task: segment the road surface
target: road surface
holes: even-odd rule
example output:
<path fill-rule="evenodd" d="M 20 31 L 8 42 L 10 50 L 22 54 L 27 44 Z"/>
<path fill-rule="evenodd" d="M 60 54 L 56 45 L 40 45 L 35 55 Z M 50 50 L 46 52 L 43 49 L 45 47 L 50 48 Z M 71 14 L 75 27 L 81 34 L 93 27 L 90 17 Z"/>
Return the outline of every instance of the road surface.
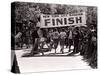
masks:
<path fill-rule="evenodd" d="M 35 56 L 25 57 L 22 56 L 28 53 L 30 53 L 31 49 L 30 47 L 30 49 L 26 49 L 18 50 L 15 51 L 18 63 L 19 68 L 21 73 L 34 72 L 38 72 L 49 71 L 53 71 L 68 70 L 74 70 L 78 69 L 76 70 L 83 69 L 91 69 L 90 65 L 89 67 L 86 61 L 85 63 L 82 59 L 84 58 L 78 54 L 77 54 L 73 56 L 66 56 L 70 53 L 68 53 L 68 48 L 65 48 L 64 51 L 66 53 L 62 54 L 60 52 L 60 47 L 59 45 L 57 51 L 56 55 L 54 52 L 55 52 L 52 48 L 52 51 L 47 52 L 43 53 L 46 55 L 44 56 L 43 57 L 41 53 Z"/>

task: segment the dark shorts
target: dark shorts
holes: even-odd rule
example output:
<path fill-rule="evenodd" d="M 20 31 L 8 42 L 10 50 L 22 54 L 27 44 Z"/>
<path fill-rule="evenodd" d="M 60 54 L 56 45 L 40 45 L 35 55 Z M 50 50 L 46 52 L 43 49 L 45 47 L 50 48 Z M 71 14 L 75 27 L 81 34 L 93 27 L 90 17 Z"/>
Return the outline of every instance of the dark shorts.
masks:
<path fill-rule="evenodd" d="M 65 43 L 65 39 L 60 39 L 60 46 L 64 46 Z"/>
<path fill-rule="evenodd" d="M 58 43 L 58 39 L 53 39 L 54 43 Z"/>
<path fill-rule="evenodd" d="M 68 41 L 69 45 L 73 45 L 73 40 L 72 39 L 68 39 Z"/>
<path fill-rule="evenodd" d="M 57 48 L 58 44 L 58 39 L 53 39 L 54 48 Z"/>

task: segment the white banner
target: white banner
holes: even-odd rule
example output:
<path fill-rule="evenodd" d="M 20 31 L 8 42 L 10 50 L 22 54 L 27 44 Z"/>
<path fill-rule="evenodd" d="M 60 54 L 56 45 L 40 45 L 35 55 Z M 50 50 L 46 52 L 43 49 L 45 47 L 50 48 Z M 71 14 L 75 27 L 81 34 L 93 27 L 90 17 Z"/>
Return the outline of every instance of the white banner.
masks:
<path fill-rule="evenodd" d="M 74 25 L 85 25 L 86 23 L 86 17 L 85 12 L 81 12 L 83 13 L 69 14 L 65 14 L 57 15 L 59 14 L 53 15 L 49 15 L 41 14 L 41 28 L 45 28 L 56 27 L 60 27 Z"/>

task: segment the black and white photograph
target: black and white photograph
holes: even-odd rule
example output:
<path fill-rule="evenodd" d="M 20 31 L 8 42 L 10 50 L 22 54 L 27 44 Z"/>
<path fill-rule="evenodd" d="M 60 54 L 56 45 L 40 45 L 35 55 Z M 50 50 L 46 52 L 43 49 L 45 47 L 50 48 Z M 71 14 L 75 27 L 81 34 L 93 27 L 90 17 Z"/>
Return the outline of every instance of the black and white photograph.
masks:
<path fill-rule="evenodd" d="M 96 69 L 98 68 L 97 61 L 97 42 L 98 38 L 97 33 L 98 29 L 97 16 L 97 7 L 95 6 L 90 6 L 76 5 L 58 4 L 42 3 L 24 2 L 12 2 L 11 5 L 11 68 L 12 66 L 11 72 L 18 73 L 37 72 L 51 71 L 70 70 L 89 69 Z"/>

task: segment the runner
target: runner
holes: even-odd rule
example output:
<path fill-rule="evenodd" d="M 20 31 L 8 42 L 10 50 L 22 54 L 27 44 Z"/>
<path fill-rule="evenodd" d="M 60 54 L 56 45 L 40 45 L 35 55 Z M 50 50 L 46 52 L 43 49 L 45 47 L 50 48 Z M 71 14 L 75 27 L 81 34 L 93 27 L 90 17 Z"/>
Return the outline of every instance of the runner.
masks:
<path fill-rule="evenodd" d="M 40 28 L 39 22 L 38 22 L 34 32 L 32 34 L 33 41 L 33 45 L 32 52 L 31 50 L 32 55 L 37 54 L 40 52 L 43 54 L 41 55 L 44 55 L 43 50 L 42 52 L 41 48 L 43 48 L 44 40 L 42 32 Z M 40 49 L 39 51 L 38 46 L 40 46 Z M 41 47 L 40 45 L 41 43 Z"/>
<path fill-rule="evenodd" d="M 79 40 L 80 38 L 79 29 L 80 28 L 76 27 L 74 33 L 73 32 L 74 36 L 73 38 L 74 42 L 74 48 L 73 53 L 78 53 L 79 51 Z"/>
<path fill-rule="evenodd" d="M 49 50 L 50 52 L 53 47 L 53 29 L 51 29 L 48 34 L 48 45 L 47 43 Z"/>
<path fill-rule="evenodd" d="M 53 35 L 53 39 L 55 52 L 56 54 L 57 45 L 58 47 L 59 37 L 59 33 L 56 28 L 55 30 L 54 28 L 54 32 L 52 33 Z"/>
<path fill-rule="evenodd" d="M 73 34 L 72 29 L 73 28 L 69 27 L 68 36 L 68 41 L 69 49 L 69 53 L 71 50 L 71 45 L 73 45 Z"/>
<path fill-rule="evenodd" d="M 64 49 L 65 40 L 66 36 L 66 33 L 63 28 L 60 33 L 60 42 L 61 50 L 59 50 L 63 53 L 65 52 L 63 51 Z"/>

